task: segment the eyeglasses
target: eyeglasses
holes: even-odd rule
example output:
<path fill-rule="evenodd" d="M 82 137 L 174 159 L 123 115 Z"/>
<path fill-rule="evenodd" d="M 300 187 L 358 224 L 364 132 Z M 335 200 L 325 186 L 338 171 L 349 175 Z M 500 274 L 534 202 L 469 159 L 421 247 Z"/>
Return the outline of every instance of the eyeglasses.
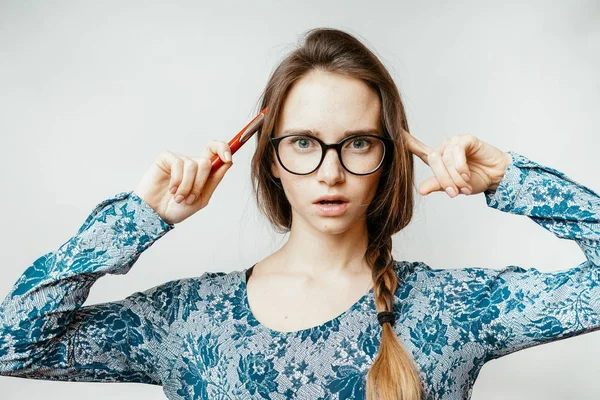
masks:
<path fill-rule="evenodd" d="M 394 143 L 392 139 L 385 137 L 373 135 L 354 135 L 345 138 L 337 144 L 327 144 L 318 138 L 307 134 L 292 134 L 269 139 L 275 149 L 278 160 L 284 169 L 293 174 L 300 175 L 307 175 L 317 170 L 323 162 L 327 150 L 332 148 L 336 150 L 343 168 L 354 175 L 368 175 L 377 171 L 383 164 L 387 154 L 391 154 L 391 149 Z"/>

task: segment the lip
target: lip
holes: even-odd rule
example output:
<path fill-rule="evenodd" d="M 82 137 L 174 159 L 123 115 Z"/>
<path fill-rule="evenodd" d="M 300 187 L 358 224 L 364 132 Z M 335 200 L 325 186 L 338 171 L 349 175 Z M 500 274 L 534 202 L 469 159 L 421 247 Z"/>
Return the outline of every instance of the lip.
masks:
<path fill-rule="evenodd" d="M 349 203 L 345 202 L 340 204 L 336 204 L 326 205 L 318 203 L 315 203 L 320 215 L 325 216 L 333 217 L 342 215 L 346 210 L 348 204 Z"/>
<path fill-rule="evenodd" d="M 348 204 L 349 200 L 346 196 L 340 195 L 326 195 L 319 198 L 313 202 L 313 204 L 317 204 L 321 201 L 333 201 L 338 200 Z"/>
<path fill-rule="evenodd" d="M 333 217 L 342 215 L 346 210 L 349 202 L 348 198 L 342 195 L 327 195 L 319 198 L 313 203 L 316 207 L 320 215 L 324 216 Z M 335 200 L 343 202 L 339 204 L 320 204 L 319 201 L 337 201 Z"/>

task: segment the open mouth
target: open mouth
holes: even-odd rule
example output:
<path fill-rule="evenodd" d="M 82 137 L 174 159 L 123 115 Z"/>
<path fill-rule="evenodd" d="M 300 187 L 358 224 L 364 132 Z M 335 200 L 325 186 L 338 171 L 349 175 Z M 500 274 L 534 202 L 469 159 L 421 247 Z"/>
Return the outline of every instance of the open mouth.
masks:
<path fill-rule="evenodd" d="M 342 215 L 346 212 L 349 202 L 339 199 L 334 200 L 323 200 L 313 203 L 317 208 L 320 215 L 326 217 L 337 217 Z"/>

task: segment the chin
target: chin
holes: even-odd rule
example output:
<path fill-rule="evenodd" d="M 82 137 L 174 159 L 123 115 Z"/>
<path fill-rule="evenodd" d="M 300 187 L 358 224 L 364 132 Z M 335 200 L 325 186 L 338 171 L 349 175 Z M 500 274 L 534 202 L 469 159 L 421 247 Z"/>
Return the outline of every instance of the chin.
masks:
<path fill-rule="evenodd" d="M 312 227 L 320 232 L 324 233 L 333 234 L 341 234 L 352 229 L 356 224 L 359 224 L 359 221 L 342 216 L 340 217 L 328 217 L 314 216 L 314 222 L 310 223 Z"/>
<path fill-rule="evenodd" d="M 336 235 L 342 234 L 349 230 L 350 227 L 345 225 L 343 226 L 338 226 L 338 224 L 327 224 L 329 225 L 324 225 L 313 227 L 316 229 L 320 232 L 323 233 L 327 234 Z"/>
<path fill-rule="evenodd" d="M 335 235 L 342 234 L 357 227 L 357 226 L 362 224 L 364 219 L 352 212 L 357 210 L 347 209 L 344 214 L 337 216 L 324 216 L 310 211 L 307 213 L 299 213 L 292 207 L 292 225 L 294 225 L 294 221 L 301 222 L 300 225 L 304 225 L 306 229 L 312 229 L 321 233 Z"/>

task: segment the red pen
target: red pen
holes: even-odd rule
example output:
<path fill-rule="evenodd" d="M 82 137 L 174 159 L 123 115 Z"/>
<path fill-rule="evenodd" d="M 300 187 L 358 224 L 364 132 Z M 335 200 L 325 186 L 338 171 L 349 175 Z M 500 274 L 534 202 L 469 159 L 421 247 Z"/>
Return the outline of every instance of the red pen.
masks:
<path fill-rule="evenodd" d="M 230 147 L 232 155 L 245 143 L 251 138 L 253 134 L 259 130 L 263 123 L 268 107 L 266 107 L 235 136 L 228 143 Z M 224 164 L 219 156 L 215 155 L 211 160 L 212 164 L 211 172 L 214 171 Z"/>

